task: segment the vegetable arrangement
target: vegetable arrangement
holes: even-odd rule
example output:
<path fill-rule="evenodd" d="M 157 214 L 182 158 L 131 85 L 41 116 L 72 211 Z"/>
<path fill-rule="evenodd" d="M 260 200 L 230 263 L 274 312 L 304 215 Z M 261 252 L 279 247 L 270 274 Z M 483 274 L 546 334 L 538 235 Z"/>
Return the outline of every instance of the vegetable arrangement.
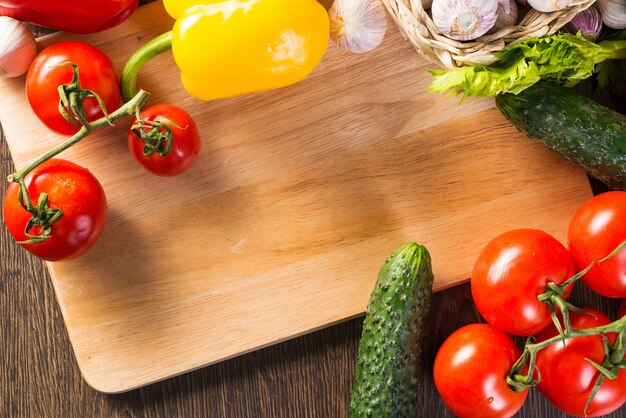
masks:
<path fill-rule="evenodd" d="M 452 333 L 439 348 L 433 367 L 434 382 L 444 402 L 459 418 L 512 417 L 524 405 L 530 387 L 534 386 L 553 404 L 565 413 L 576 416 L 599 416 L 613 412 L 626 404 L 626 300 L 622 300 L 617 320 L 613 322 L 604 314 L 590 308 L 574 306 L 566 300 L 579 279 L 592 290 L 606 297 L 626 297 L 626 227 L 622 224 L 626 214 L 626 192 L 615 191 L 598 195 L 584 203 L 572 217 L 568 230 L 568 249 L 548 233 L 534 229 L 517 229 L 501 234 L 488 243 L 477 258 L 471 276 L 471 289 L 474 302 L 488 324 L 469 324 Z M 430 257 L 426 249 L 416 244 L 407 244 L 394 251 L 381 269 L 367 308 L 357 360 L 357 365 L 350 406 L 350 416 L 414 416 L 417 408 L 416 390 L 419 360 L 431 295 L 433 278 Z M 511 335 L 528 337 L 525 347 L 520 351 Z"/>
<path fill-rule="evenodd" d="M 314 0 L 265 0 L 253 3 L 239 2 L 167 1 L 163 2 L 176 23 L 171 31 L 147 43 L 129 59 L 119 84 L 112 62 L 102 51 L 81 42 L 58 43 L 42 51 L 34 60 L 26 77 L 26 95 L 35 115 L 50 129 L 70 138 L 10 176 L 2 213 L 10 233 L 25 249 L 46 260 L 55 261 L 81 256 L 97 242 L 106 222 L 106 195 L 99 181 L 85 168 L 54 157 L 94 132 L 125 118 L 133 119 L 126 138 L 131 156 L 146 169 L 156 175 L 178 175 L 191 167 L 200 152 L 201 141 L 196 124 L 185 110 L 164 103 L 146 107 L 149 94 L 136 88 L 137 72 L 154 56 L 172 49 L 185 88 L 193 97 L 208 100 L 293 85 L 311 73 L 326 51 L 328 34 L 344 50 L 359 53 L 371 51 L 383 41 L 387 21 L 379 2 L 337 0 L 328 13 Z M 541 230 L 513 230 L 496 238 L 481 252 L 472 272 L 472 294 L 476 305 L 489 324 L 474 324 L 456 331 L 442 346 L 434 364 L 434 379 L 441 396 L 454 413 L 462 417 L 511 416 L 522 407 L 530 386 L 535 386 L 558 407 L 572 415 L 606 414 L 626 403 L 626 313 L 623 301 L 619 320 L 612 322 L 600 312 L 575 307 L 566 301 L 577 279 L 604 296 L 626 298 L 626 229 L 621 221 L 626 215 L 626 193 L 614 192 L 592 199 L 575 214 L 569 229 L 569 249 Z M 624 117 L 610 112 L 561 88 L 538 81 L 549 80 L 568 86 L 590 76 L 600 61 L 626 58 L 626 41 L 614 40 L 592 43 L 600 30 L 600 15 L 589 12 L 573 22 L 574 28 L 592 20 L 595 26 L 578 34 L 558 34 L 519 42 L 498 56 L 497 64 L 436 72 L 432 91 L 453 91 L 467 95 L 496 96 L 499 109 L 520 128 L 583 165 L 613 187 L 624 187 L 626 125 Z M 395 251 L 382 268 L 368 307 L 358 356 L 357 373 L 350 406 L 352 416 L 409 414 L 414 410 L 420 348 L 431 298 L 433 280 L 430 256 L 423 246 L 408 244 Z M 454 39 L 465 40 L 514 23 L 518 9 L 514 2 L 432 0 L 432 15 L 439 29 Z M 83 12 L 98 13 L 102 19 L 89 26 L 69 26 L 68 14 L 37 15 L 46 8 L 34 1 L 20 9 L 21 17 L 51 27 L 84 32 L 115 24 L 132 12 L 137 2 L 116 2 L 118 13 L 93 7 Z M 609 6 L 600 14 L 605 24 L 615 26 L 620 17 Z M 534 336 L 521 352 L 509 335 Z M 539 10 L 567 3 L 551 2 L 552 6 L 532 0 L 528 3 Z M 565 372 L 557 366 L 573 356 L 575 364 Z M 207 37 L 223 40 L 228 45 L 204 44 Z M 555 391 L 554 382 L 570 381 Z M 232 49 L 242 52 L 231 61 Z M 6 11 L 9 2 L 2 2 L 0 12 Z M 19 66 L 6 74 L 20 74 Z M 549 115 L 564 115 L 561 121 Z"/>
<path fill-rule="evenodd" d="M 99 182 L 84 168 L 66 161 L 53 159 L 59 154 L 88 136 L 93 132 L 108 126 L 119 120 L 135 114 L 147 101 L 149 93 L 141 91 L 132 99 L 111 113 L 104 107 L 100 109 L 104 116 L 87 122 L 84 102 L 92 98 L 98 103 L 104 103 L 97 91 L 83 90 L 80 84 L 81 77 L 77 65 L 71 64 L 53 67 L 57 69 L 70 67 L 69 81 L 59 87 L 56 102 L 58 114 L 65 118 L 66 125 L 57 125 L 72 129 L 79 124 L 79 130 L 64 142 L 34 160 L 7 178 L 10 184 L 5 195 L 3 210 L 4 221 L 14 239 L 25 249 L 44 260 L 55 261 L 77 257 L 83 254 L 95 244 L 102 231 L 106 216 L 106 200 Z M 55 98 L 44 94 L 41 101 L 30 105 L 39 112 L 38 116 L 50 124 L 63 121 L 44 112 Z M 47 85 L 33 84 L 45 92 Z M 79 44 L 80 49 L 89 49 L 94 47 Z M 45 54 L 46 59 L 50 56 L 49 51 L 44 50 Z M 116 96 L 119 102 L 119 91 Z"/>
<path fill-rule="evenodd" d="M 465 326 L 448 337 L 437 354 L 433 371 L 436 386 L 445 403 L 460 417 L 510 417 L 520 409 L 530 387 L 535 386 L 552 403 L 567 414 L 578 416 L 600 416 L 616 410 L 626 403 L 626 320 L 621 309 L 620 318 L 613 322 L 604 314 L 589 308 L 574 307 L 565 300 L 578 279 L 602 296 L 623 298 L 626 294 L 626 229 L 621 225 L 626 214 L 626 192 L 613 191 L 596 196 L 580 207 L 571 220 L 568 231 L 569 250 L 543 231 L 527 229 L 509 231 L 493 239 L 480 253 L 471 276 L 472 297 L 487 324 L 476 324 Z M 508 334 L 530 336 L 521 354 Z"/>
<path fill-rule="evenodd" d="M 185 86 L 190 93 L 206 100 L 290 85 L 307 76 L 322 58 L 328 43 L 329 19 L 325 9 L 314 0 L 285 1 L 281 0 L 264 0 L 259 2 L 165 2 L 168 10 L 177 21 L 173 30 L 149 43 L 129 60 L 120 83 L 110 58 L 94 46 L 78 41 L 61 42 L 49 46 L 32 59 L 26 78 L 26 96 L 35 115 L 51 130 L 69 138 L 9 176 L 9 185 L 3 205 L 3 215 L 10 233 L 25 249 L 45 260 L 56 261 L 78 257 L 90 249 L 101 235 L 106 219 L 106 196 L 98 181 L 87 169 L 55 157 L 93 133 L 126 118 L 135 117 L 128 129 L 127 142 L 130 155 L 149 172 L 161 176 L 179 175 L 190 168 L 200 153 L 201 139 L 195 121 L 186 111 L 173 105 L 159 104 L 146 107 L 150 93 L 135 90 L 136 70 L 154 55 L 172 48 Z M 91 0 L 78 6 L 62 3 L 51 9 L 38 1 L 16 4 L 0 1 L 0 13 L 11 14 L 48 27 L 82 32 L 97 31 L 121 22 L 137 7 L 137 1 L 119 1 Z M 11 77 L 23 73 L 30 49 L 34 49 L 34 39 L 23 35 L 24 25 L 11 19 L 7 30 L 19 34 L 25 60 L 6 71 Z M 230 49 L 217 44 L 213 50 L 206 50 L 206 35 L 233 42 Z M 77 14 L 84 18 L 70 26 L 68 18 L 74 19 Z M 233 65 L 216 66 L 221 60 Z M 206 54 L 196 54 L 200 46 Z M 232 48 L 242 53 L 232 56 Z"/>
<path fill-rule="evenodd" d="M 623 0 L 618 0 L 610 5 L 622 2 L 609 12 L 600 13 L 593 7 L 580 12 L 566 27 L 570 32 L 579 31 L 575 34 L 562 32 L 547 36 L 529 38 L 512 44 L 495 56 L 495 62 L 489 65 L 464 66 L 450 70 L 431 70 L 434 79 L 428 90 L 442 93 L 447 91 L 465 97 L 473 96 L 496 97 L 496 104 L 502 113 L 520 130 L 543 143 L 551 150 L 584 169 L 587 173 L 615 189 L 626 189 L 626 117 L 581 96 L 568 89 L 597 72 L 598 83 L 601 88 L 610 87 L 620 95 L 626 95 L 626 31 L 614 32 L 605 36 L 601 42 L 595 43 L 607 16 L 618 17 L 617 10 L 626 11 L 626 5 Z M 608 24 L 615 29 L 621 27 L 614 19 Z"/>

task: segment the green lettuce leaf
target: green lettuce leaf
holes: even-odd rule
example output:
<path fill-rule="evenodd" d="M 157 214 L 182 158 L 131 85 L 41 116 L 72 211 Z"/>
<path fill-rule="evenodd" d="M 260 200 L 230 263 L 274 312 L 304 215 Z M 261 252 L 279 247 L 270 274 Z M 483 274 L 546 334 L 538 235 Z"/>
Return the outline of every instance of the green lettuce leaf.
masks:
<path fill-rule="evenodd" d="M 586 39 L 579 34 L 558 33 L 553 35 L 530 38 L 512 45 L 498 55 L 495 63 L 489 66 L 482 65 L 470 66 L 449 70 L 431 70 L 434 79 L 428 90 L 441 93 L 449 91 L 454 95 L 492 97 L 502 93 L 511 93 L 516 94 L 531 86 L 540 80 L 547 80 L 556 84 L 570 87 L 593 74 L 596 64 L 607 59 L 626 57 L 626 41 L 607 41 L 597 44 Z"/>

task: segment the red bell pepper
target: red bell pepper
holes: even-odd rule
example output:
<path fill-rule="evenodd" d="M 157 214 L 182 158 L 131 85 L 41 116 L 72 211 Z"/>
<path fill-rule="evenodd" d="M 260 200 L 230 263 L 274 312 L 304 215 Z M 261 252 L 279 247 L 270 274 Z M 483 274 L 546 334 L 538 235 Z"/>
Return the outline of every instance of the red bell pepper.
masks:
<path fill-rule="evenodd" d="M 0 15 L 12 17 L 16 19 L 52 29 L 61 30 L 77 33 L 95 33 L 118 25 L 131 15 L 137 7 L 139 0 L 0 0 Z"/>

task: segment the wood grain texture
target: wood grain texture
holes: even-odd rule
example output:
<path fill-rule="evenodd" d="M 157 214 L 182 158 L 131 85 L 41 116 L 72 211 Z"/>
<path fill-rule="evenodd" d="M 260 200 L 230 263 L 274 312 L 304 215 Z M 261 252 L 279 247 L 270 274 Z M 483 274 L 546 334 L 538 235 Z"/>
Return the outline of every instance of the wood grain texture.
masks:
<path fill-rule="evenodd" d="M 152 103 L 166 101 L 180 105 L 192 114 L 204 139 L 203 150 L 195 166 L 180 177 L 155 179 L 139 168 L 125 150 L 124 136 L 130 121 L 101 131 L 62 155 L 90 169 L 102 183 L 110 206 L 106 230 L 95 248 L 78 260 L 48 265 L 73 347 L 84 378 L 96 389 L 111 393 L 124 391 L 213 363 L 351 318 L 363 312 L 382 260 L 403 242 L 417 240 L 428 247 L 433 257 L 436 291 L 466 280 L 478 249 L 504 228 L 536 227 L 563 238 L 568 216 L 591 194 L 584 174 L 516 131 L 493 106 L 493 100 L 472 100 L 459 106 L 457 99 L 427 93 L 429 65 L 392 29 L 380 49 L 362 56 L 347 55 L 331 45 L 322 63 L 305 81 L 284 89 L 210 102 L 195 101 L 183 91 L 170 53 L 149 64 L 141 74 L 140 86 L 153 94 Z M 23 79 L 3 81 L 0 87 L 0 116 L 13 159 L 18 167 L 62 140 L 38 122 L 24 98 Z M 142 8 L 124 24 L 106 32 L 84 36 L 56 34 L 41 40 L 40 47 L 66 39 L 81 39 L 105 50 L 120 70 L 134 49 L 173 24 L 159 2 Z"/>
<path fill-rule="evenodd" d="M 185 95 L 170 54 L 162 55 L 142 71 L 141 85 L 153 94 L 153 102 L 174 102 L 191 112 L 205 141 L 198 163 L 182 176 L 156 180 L 136 166 L 124 149 L 125 123 L 102 131 L 62 155 L 90 169 L 100 179 L 107 194 L 110 213 L 105 232 L 95 248 L 77 261 L 49 264 L 53 283 L 83 377 L 96 389 L 110 393 L 124 391 L 213 363 L 362 314 L 382 259 L 402 243 L 416 239 L 428 247 L 433 256 L 437 291 L 466 279 L 478 248 L 503 227 L 539 227 L 562 238 L 568 215 L 590 195 L 584 174 L 536 144 L 529 145 L 486 99 L 457 104 L 457 100 L 426 93 L 428 65 L 392 30 L 383 46 L 371 54 L 350 57 L 331 45 L 323 62 L 306 80 L 289 88 L 212 102 L 200 102 Z M 35 119 L 23 95 L 23 79 L 4 81 L 0 87 L 0 115 L 15 164 L 19 167 L 61 140 Z M 106 33 L 77 37 L 106 51 L 119 69 L 137 46 L 173 25 L 159 3 L 142 8 L 124 24 Z M 75 35 L 56 34 L 42 40 L 40 47 L 71 38 Z M 537 201 L 543 202 L 542 211 L 535 210 Z M 106 158 L 110 155 L 128 155 L 124 158 Z"/>
<path fill-rule="evenodd" d="M 349 321 L 137 390 L 117 395 L 105 395 L 90 388 L 80 376 L 49 275 L 43 263 L 21 250 L 2 227 L 0 231 L 0 392 L 0 417 L 238 417 L 261 416 L 284 417 L 346 417 L 362 317 Z M 435 294 L 419 390 L 420 408 L 416 417 L 451 417 L 435 391 L 430 373 L 435 353 L 443 339 L 462 324 L 478 321 L 479 317 L 471 301 L 469 286 L 463 285 Z M 561 418 L 566 416 L 555 410 L 534 390 L 517 416 L 527 418 Z M 584 306 L 594 306 L 607 313 L 615 313 L 616 301 L 596 297 L 580 287 L 572 298 Z M 0 174 L 3 178 L 15 170 L 3 134 L 0 143 Z M 623 104 L 601 95 L 601 102 L 623 110 Z M 591 182 L 597 193 L 607 188 L 598 182 Z M 615 418 L 626 416 L 623 409 L 609 416 Z M 0 194 L 4 194 L 7 185 L 0 181 Z"/>

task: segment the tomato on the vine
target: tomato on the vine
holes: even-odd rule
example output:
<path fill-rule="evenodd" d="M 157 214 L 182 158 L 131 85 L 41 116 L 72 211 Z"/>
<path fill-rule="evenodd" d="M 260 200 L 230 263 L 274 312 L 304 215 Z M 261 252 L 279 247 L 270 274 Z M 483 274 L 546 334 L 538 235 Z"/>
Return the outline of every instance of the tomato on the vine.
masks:
<path fill-rule="evenodd" d="M 147 123 L 155 122 L 159 124 L 155 126 L 147 124 L 143 128 L 143 132 L 147 133 L 154 129 L 157 135 L 163 135 L 167 129 L 171 129 L 172 139 L 171 150 L 165 155 L 161 155 L 159 149 L 155 149 L 155 144 L 144 142 L 131 128 L 128 134 L 128 146 L 132 156 L 147 170 L 157 175 L 166 176 L 178 175 L 188 169 L 195 161 L 199 154 L 201 146 L 200 135 L 196 124 L 192 117 L 181 108 L 166 104 L 157 104 L 140 112 L 140 120 Z M 163 148 L 166 144 L 160 144 L 157 148 Z M 137 119 L 132 125 L 137 127 Z"/>
<path fill-rule="evenodd" d="M 512 367 L 522 354 L 511 337 L 487 324 L 471 324 L 459 329 L 449 336 L 438 351 L 433 368 L 435 385 L 445 403 L 454 414 L 462 418 L 470 418 L 511 417 L 521 408 L 527 396 L 528 390 L 517 393 L 508 384 L 506 379 Z"/>
<path fill-rule="evenodd" d="M 38 166 L 24 178 L 24 182 L 33 205 L 37 205 L 41 193 L 48 194 L 48 204 L 51 209 L 60 209 L 63 215 L 50 226 L 50 237 L 41 242 L 21 244 L 28 251 L 44 260 L 53 261 L 78 257 L 83 254 L 93 246 L 101 235 L 105 224 L 107 208 L 106 197 L 102 187 L 94 175 L 84 168 L 71 162 L 59 159 L 51 159 Z M 3 205 L 3 213 L 5 224 L 15 240 L 19 242 L 28 240 L 25 229 L 32 215 L 23 208 L 19 200 L 20 186 L 16 183 L 10 183 L 7 189 Z M 37 236 L 42 234 L 40 226 L 34 226 L 27 233 Z"/>
<path fill-rule="evenodd" d="M 620 191 L 614 191 L 597 195 L 583 204 L 574 215 L 569 226 L 568 233 L 569 249 L 575 264 L 577 271 L 583 270 L 593 262 L 598 261 L 609 255 L 618 245 L 626 240 L 626 192 Z M 580 279 L 595 292 L 607 297 L 622 298 L 626 297 L 626 248 L 613 257 L 595 265 Z"/>
<path fill-rule="evenodd" d="M 26 79 L 26 95 L 32 109 L 39 119 L 50 129 L 60 134 L 72 135 L 80 129 L 65 119 L 58 109 L 60 97 L 58 87 L 72 82 L 74 73 L 71 65 L 62 65 L 70 61 L 78 66 L 81 89 L 90 90 L 99 95 L 106 107 L 107 112 L 111 113 L 117 109 L 121 102 L 121 96 L 118 79 L 111 59 L 96 47 L 82 42 L 72 41 L 55 43 L 41 51 L 30 66 Z M 83 102 L 86 118 L 91 122 L 104 116 L 97 100 L 93 97 L 86 97 Z"/>
<path fill-rule="evenodd" d="M 537 366 L 541 379 L 537 387 L 548 400 L 565 413 L 577 416 L 598 416 L 608 414 L 622 406 L 626 401 L 626 370 L 621 369 L 615 379 L 605 379 L 585 412 L 585 407 L 595 383 L 600 373 L 587 359 L 601 365 L 604 361 L 605 353 L 602 337 L 598 335 L 583 336 L 555 342 L 537 353 Z M 610 320 L 607 316 L 595 310 L 588 308 L 583 308 L 595 316 L 570 312 L 570 318 L 573 329 L 579 329 L 590 328 L 610 324 Z M 558 331 L 554 325 L 537 335 L 536 343 L 541 342 L 558 335 Z M 610 344 L 614 343 L 616 336 L 613 332 L 607 335 Z"/>
<path fill-rule="evenodd" d="M 618 309 L 617 315 L 619 319 L 620 318 L 626 316 L 626 299 L 623 299 Z"/>
<path fill-rule="evenodd" d="M 524 336 L 532 335 L 546 328 L 552 321 L 547 303 L 538 301 L 538 296 L 546 291 L 549 281 L 560 285 L 573 275 L 574 271 L 572 260 L 567 250 L 557 239 L 542 231 L 534 229 L 519 229 L 507 232 L 490 241 L 480 254 L 474 266 L 471 278 L 471 288 L 474 301 L 478 309 L 487 322 L 507 333 Z"/>

